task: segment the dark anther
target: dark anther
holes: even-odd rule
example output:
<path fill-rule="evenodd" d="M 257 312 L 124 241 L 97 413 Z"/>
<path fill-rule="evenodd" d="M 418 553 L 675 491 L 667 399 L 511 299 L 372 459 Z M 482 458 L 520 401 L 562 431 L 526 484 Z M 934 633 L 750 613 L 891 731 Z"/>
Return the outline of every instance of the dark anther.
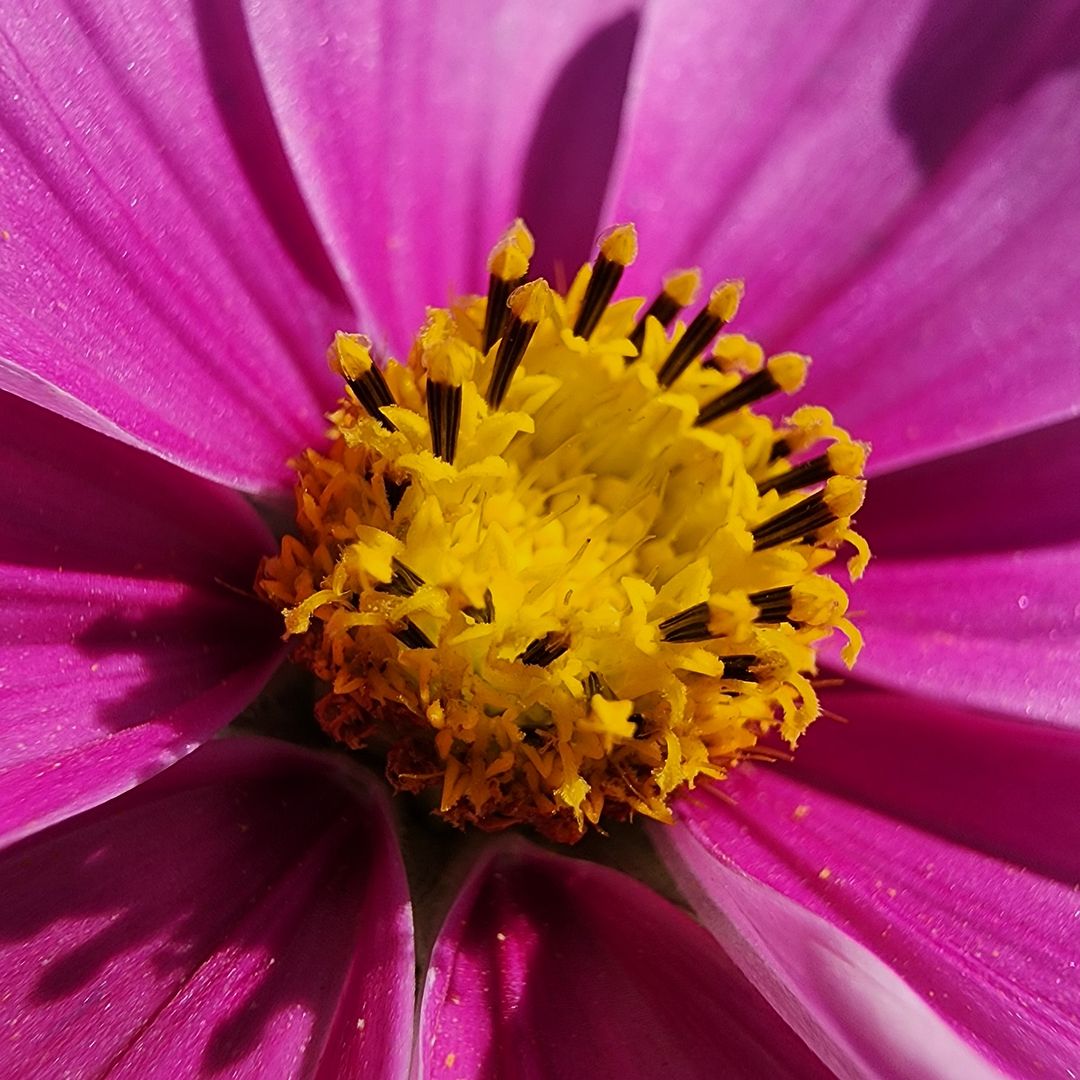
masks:
<path fill-rule="evenodd" d="M 769 463 L 776 461 L 791 454 L 794 448 L 786 438 L 779 438 L 773 444 L 770 452 Z"/>
<path fill-rule="evenodd" d="M 517 659 L 527 665 L 544 667 L 551 663 L 567 651 L 570 643 L 569 639 L 564 633 L 557 631 L 550 631 L 542 637 L 532 641 Z"/>
<path fill-rule="evenodd" d="M 402 627 L 394 632 L 394 636 L 408 648 L 435 648 L 434 644 L 420 628 L 407 617 L 403 622 Z"/>
<path fill-rule="evenodd" d="M 761 399 L 780 389 L 768 369 L 763 369 L 744 379 L 731 389 L 701 406 L 695 425 L 702 426 L 720 417 Z"/>
<path fill-rule="evenodd" d="M 610 300 L 625 269 L 623 265 L 600 254 L 595 261 L 592 272 L 573 331 L 575 335 L 587 339 L 591 336 Z"/>
<path fill-rule="evenodd" d="M 759 525 L 752 532 L 755 551 L 764 550 L 804 536 L 834 521 L 835 516 L 826 503 L 824 493 L 818 491 Z"/>
<path fill-rule="evenodd" d="M 783 495 L 802 488 L 826 481 L 835 474 L 827 455 L 822 455 L 797 466 L 784 473 L 759 483 L 758 488 L 759 495 L 774 490 Z"/>
<path fill-rule="evenodd" d="M 397 431 L 396 427 L 381 411 L 382 407 L 396 404 L 391 392 L 382 372 L 375 364 L 371 364 L 367 371 L 357 379 L 348 379 L 348 384 L 366 412 L 389 431 Z"/>
<path fill-rule="evenodd" d="M 395 513 L 405 493 L 408 489 L 410 485 L 410 481 L 396 481 L 384 473 L 383 479 L 384 489 L 386 496 L 388 505 L 391 515 Z"/>
<path fill-rule="evenodd" d="M 523 283 L 524 279 L 508 281 L 492 273 L 489 277 L 488 295 L 483 336 L 483 351 L 485 355 L 502 335 L 508 314 L 507 301 L 512 291 Z"/>
<path fill-rule="evenodd" d="M 758 678 L 753 669 L 754 665 L 758 663 L 758 657 L 752 654 L 735 654 L 719 657 L 724 663 L 723 678 L 741 681 L 757 682 Z"/>
<path fill-rule="evenodd" d="M 653 301 L 649 307 L 639 319 L 630 335 L 629 339 L 640 354 L 643 344 L 646 325 L 649 316 L 654 318 L 667 330 L 681 309 L 680 303 L 666 292 L 661 292 Z M 630 357 L 628 361 L 636 358 Z"/>
<path fill-rule="evenodd" d="M 711 302 L 695 316 L 658 371 L 657 377 L 661 386 L 668 387 L 680 376 L 725 324 L 723 319 L 711 311 Z"/>
<path fill-rule="evenodd" d="M 759 613 L 755 621 L 762 623 L 777 623 L 785 621 L 790 614 L 792 603 L 792 591 L 791 586 L 785 586 L 756 592 L 749 595 L 749 602 L 759 609 Z"/>
<path fill-rule="evenodd" d="M 376 591 L 390 593 L 405 597 L 412 596 L 424 583 L 423 579 L 413 571 L 395 558 L 392 562 L 392 579 L 387 583 L 377 586 Z"/>
<path fill-rule="evenodd" d="M 491 380 L 486 397 L 489 407 L 493 409 L 500 406 L 514 374 L 521 361 L 537 327 L 538 323 L 523 320 L 516 315 L 511 314 L 497 354 Z"/>
<path fill-rule="evenodd" d="M 483 608 L 472 606 L 466 606 L 462 608 L 463 613 L 476 621 L 490 624 L 494 621 L 495 615 L 495 611 L 492 593 L 490 589 L 485 589 L 484 596 L 484 604 Z"/>
<path fill-rule="evenodd" d="M 615 700 L 615 695 L 606 681 L 598 672 L 590 671 L 585 680 L 585 696 L 587 701 L 598 694 L 607 700 Z"/>
<path fill-rule="evenodd" d="M 662 621 L 659 625 L 662 639 L 667 642 L 677 643 L 705 640 L 711 637 L 708 626 L 710 616 L 708 603 L 703 602 L 694 605 Z"/>
<path fill-rule="evenodd" d="M 462 388 L 428 378 L 426 390 L 427 411 L 431 430 L 432 448 L 435 455 L 452 464 L 455 456 L 461 415 Z"/>

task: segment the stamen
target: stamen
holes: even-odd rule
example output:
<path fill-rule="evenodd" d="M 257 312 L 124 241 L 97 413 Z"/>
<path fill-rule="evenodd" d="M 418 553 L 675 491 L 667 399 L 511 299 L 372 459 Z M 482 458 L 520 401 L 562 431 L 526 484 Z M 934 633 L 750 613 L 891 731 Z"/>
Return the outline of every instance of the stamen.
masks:
<path fill-rule="evenodd" d="M 546 282 L 540 279 L 522 285 L 511 294 L 508 304 L 511 315 L 497 354 L 486 398 L 489 407 L 494 409 L 499 407 L 541 319 L 545 317 L 551 306 L 551 292 Z"/>
<path fill-rule="evenodd" d="M 782 495 L 823 482 L 834 476 L 860 477 L 865 463 L 866 448 L 859 443 L 837 442 L 826 453 L 792 468 L 788 471 L 757 484 L 759 495 L 774 491 Z"/>
<path fill-rule="evenodd" d="M 796 392 L 805 382 L 806 370 L 809 362 L 807 358 L 795 353 L 783 353 L 771 358 L 762 370 L 742 380 L 738 385 L 701 406 L 695 425 L 702 426 L 720 417 L 779 391 L 790 394 Z"/>
<path fill-rule="evenodd" d="M 495 618 L 495 611 L 493 597 L 490 588 L 486 588 L 484 592 L 484 606 L 481 608 L 474 606 L 466 606 L 462 608 L 463 613 L 476 621 L 490 624 L 494 622 Z"/>
<path fill-rule="evenodd" d="M 518 658 L 523 663 L 530 666 L 546 667 L 568 650 L 571 641 L 564 633 L 557 631 L 550 631 L 542 637 L 536 639 L 530 643 Z"/>
<path fill-rule="evenodd" d="M 760 658 L 753 654 L 734 654 L 719 657 L 723 662 L 723 678 L 739 681 L 758 682 L 758 677 L 753 667 L 760 662 Z"/>
<path fill-rule="evenodd" d="M 837 520 L 855 513 L 861 504 L 866 482 L 846 477 L 837 476 L 829 479 L 824 490 L 811 495 L 753 529 L 754 551 L 761 551 L 809 535 L 816 530 Z"/>
<path fill-rule="evenodd" d="M 493 249 L 488 259 L 489 282 L 483 334 L 482 351 L 486 354 L 502 334 L 507 314 L 507 301 L 512 291 L 523 283 L 535 248 L 533 237 L 521 219 L 517 218 Z"/>
<path fill-rule="evenodd" d="M 386 776 L 397 789 L 429 794 L 450 824 L 495 829 L 524 822 L 555 841 L 575 842 L 592 826 L 639 816 L 671 821 L 671 797 L 705 779 L 722 779 L 737 762 L 772 754 L 772 735 L 793 746 L 820 711 L 813 681 L 815 648 L 835 630 L 848 638 L 840 654 L 850 666 L 862 645 L 842 588 L 824 573 L 843 544 L 855 548 L 846 570 L 856 580 L 871 554 L 850 520 L 862 500 L 865 451 L 822 408 L 802 406 L 781 427 L 754 411 L 754 401 L 801 385 L 807 360 L 787 352 L 767 359 L 759 345 L 738 334 L 717 334 L 736 311 L 742 286 L 722 284 L 685 327 L 675 322 L 701 282 L 696 270 L 667 276 L 657 300 L 610 303 L 636 245 L 631 227 L 601 237 L 595 264 L 583 266 L 565 295 L 541 280 L 525 281 L 533 237 L 517 222 L 491 251 L 489 292 L 432 308 L 404 360 L 376 366 L 368 339 L 344 333 L 333 341 L 329 363 L 349 384 L 333 414 L 330 446 L 297 457 L 296 529 L 260 569 L 259 590 L 282 611 L 286 633 L 300 639 L 295 656 L 320 679 L 319 724 L 350 748 L 386 749 Z M 626 365 L 627 334 L 641 357 L 640 369 Z M 679 379 L 679 393 L 655 394 Z"/>
<path fill-rule="evenodd" d="M 435 648 L 434 644 L 422 630 L 410 619 L 406 617 L 401 628 L 393 631 L 394 637 L 407 647 L 414 649 L 431 649 Z"/>
<path fill-rule="evenodd" d="M 452 464 L 455 458 L 461 416 L 462 383 L 472 370 L 472 357 L 470 351 L 457 340 L 444 341 L 440 340 L 424 351 L 424 361 L 429 374 L 425 394 L 434 455 Z"/>
<path fill-rule="evenodd" d="M 378 591 L 386 592 L 405 597 L 412 596 L 424 583 L 423 579 L 397 559 L 392 558 L 392 576 L 389 582 L 378 587 Z"/>
<path fill-rule="evenodd" d="M 632 225 L 622 225 L 614 228 L 601 237 L 599 244 L 599 253 L 593 265 L 591 274 L 573 330 L 575 335 L 587 339 L 591 336 L 609 302 L 626 267 L 634 261 L 637 251 L 636 231 Z"/>
<path fill-rule="evenodd" d="M 694 269 L 674 272 L 663 279 L 662 290 L 639 319 L 629 337 L 630 342 L 640 354 L 643 343 L 647 321 L 651 317 L 656 319 L 664 329 L 668 329 L 680 311 L 693 302 L 700 288 L 701 278 L 700 271 Z M 637 356 L 627 358 L 627 362 L 632 362 Z"/>
<path fill-rule="evenodd" d="M 705 308 L 696 315 L 659 370 L 657 377 L 661 386 L 668 387 L 681 375 L 695 358 L 700 354 L 719 331 L 732 320 L 738 308 L 743 290 L 743 282 L 727 282 L 714 289 Z"/>
<path fill-rule="evenodd" d="M 362 335 L 354 335 L 337 332 L 330 354 L 330 367 L 344 378 L 359 402 L 370 416 L 391 432 L 398 430 L 395 426 L 381 411 L 384 406 L 391 406 L 396 403 L 381 370 L 373 360 L 370 340 Z"/>
<path fill-rule="evenodd" d="M 700 602 L 662 621 L 659 625 L 662 639 L 667 642 L 674 643 L 704 640 L 711 636 L 709 629 L 710 605 L 706 602 Z"/>

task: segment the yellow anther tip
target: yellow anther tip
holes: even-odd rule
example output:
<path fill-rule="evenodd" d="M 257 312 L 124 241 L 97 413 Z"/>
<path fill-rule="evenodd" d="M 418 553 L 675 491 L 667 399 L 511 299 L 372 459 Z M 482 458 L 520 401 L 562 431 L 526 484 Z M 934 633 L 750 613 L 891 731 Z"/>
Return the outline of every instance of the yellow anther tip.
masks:
<path fill-rule="evenodd" d="M 744 292 L 744 283 L 740 280 L 723 283 L 715 288 L 711 294 L 708 306 L 709 314 L 725 323 L 730 322 L 736 314 Z"/>
<path fill-rule="evenodd" d="M 538 279 L 526 283 L 515 290 L 509 297 L 508 306 L 513 315 L 524 322 L 538 323 L 550 312 L 552 304 L 552 295 L 550 287 L 544 279 Z"/>
<path fill-rule="evenodd" d="M 673 300 L 681 307 L 686 307 L 693 303 L 696 298 L 701 286 L 701 270 L 694 269 L 681 270 L 671 273 L 662 280 L 663 292 Z"/>
<path fill-rule="evenodd" d="M 740 334 L 721 335 L 715 344 L 712 355 L 718 367 L 725 372 L 740 371 L 748 373 L 759 371 L 764 363 L 764 351 L 760 345 Z"/>
<path fill-rule="evenodd" d="M 439 343 L 424 352 L 424 363 L 431 380 L 453 386 L 459 386 L 471 376 L 475 363 L 475 353 L 463 341 L 451 339 Z"/>
<path fill-rule="evenodd" d="M 861 507 L 865 497 L 866 481 L 848 476 L 834 476 L 825 483 L 824 500 L 831 513 L 837 518 L 850 517 Z"/>
<path fill-rule="evenodd" d="M 524 254 L 526 258 L 531 260 L 535 253 L 535 243 L 533 235 L 521 218 L 516 218 L 508 228 L 502 239 L 516 244 Z"/>
<path fill-rule="evenodd" d="M 518 280 L 526 274 L 529 266 L 529 260 L 526 254 L 514 240 L 502 240 L 492 251 L 488 261 L 488 267 L 489 273 L 503 281 L 510 282 Z"/>
<path fill-rule="evenodd" d="M 636 259 L 638 247 L 636 229 L 631 223 L 614 227 L 601 235 L 598 244 L 600 254 L 610 261 L 625 267 L 630 265 Z"/>
<path fill-rule="evenodd" d="M 848 477 L 859 477 L 863 473 L 868 452 L 868 444 L 852 441 L 834 443 L 826 452 L 827 459 L 832 470 L 837 476 Z"/>
<path fill-rule="evenodd" d="M 328 362 L 332 371 L 349 381 L 361 378 L 375 365 L 371 353 L 371 340 L 362 334 L 350 334 L 338 331 L 335 336 L 334 341 L 328 353 Z"/>
<path fill-rule="evenodd" d="M 805 382 L 808 367 L 810 362 L 809 358 L 797 353 L 787 352 L 775 355 L 767 361 L 767 368 L 774 382 L 785 393 L 791 394 L 801 389 Z"/>
<path fill-rule="evenodd" d="M 849 601 L 846 593 L 840 585 L 828 578 L 814 577 L 800 582 L 793 587 L 790 618 L 795 622 L 816 626 L 822 626 L 834 623 L 845 614 Z"/>

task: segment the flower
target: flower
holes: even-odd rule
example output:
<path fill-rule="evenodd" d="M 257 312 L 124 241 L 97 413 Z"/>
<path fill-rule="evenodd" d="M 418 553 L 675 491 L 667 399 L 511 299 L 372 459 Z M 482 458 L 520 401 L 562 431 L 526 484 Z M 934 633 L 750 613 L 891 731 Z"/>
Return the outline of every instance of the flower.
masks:
<path fill-rule="evenodd" d="M 6 20 L 0 101 L 0 385 L 5 389 L 0 534 L 0 713 L 6 725 L 0 824 L 11 845 L 2 856 L 3 1070 L 15 1074 L 403 1075 L 412 1056 L 414 947 L 408 888 L 385 792 L 346 758 L 248 736 L 206 742 L 258 694 L 280 659 L 274 614 L 250 596 L 255 566 L 273 542 L 241 491 L 273 513 L 290 457 L 317 443 L 337 382 L 317 361 L 337 330 L 359 328 L 399 352 L 431 303 L 474 287 L 486 244 L 521 210 L 538 235 L 537 263 L 553 271 L 584 260 L 600 221 L 636 221 L 643 255 L 626 274 L 625 290 L 649 295 L 673 264 L 747 278 L 746 332 L 816 357 L 812 393 L 874 447 L 870 500 L 860 521 L 880 557 L 851 600 L 868 642 L 858 679 L 825 698 L 847 723 L 817 722 L 790 766 L 743 765 L 677 801 L 675 824 L 650 831 L 663 861 L 694 918 L 623 873 L 512 841 L 464 840 L 466 880 L 434 858 L 447 836 L 408 831 L 423 980 L 415 1058 L 420 1075 L 568 1075 L 593 1062 L 612 1074 L 925 1076 L 1066 1075 L 1076 1057 L 1077 699 L 1077 346 L 1076 5 L 836 4 L 472 5 L 378 11 L 341 3 L 129 4 L 120 20 L 72 0 L 43 0 Z M 634 850 L 613 839 L 604 854 L 638 873 Z M 452 900 L 436 935 L 423 916 L 445 896 Z M 272 692 L 299 714 L 300 693 L 281 683 Z"/>

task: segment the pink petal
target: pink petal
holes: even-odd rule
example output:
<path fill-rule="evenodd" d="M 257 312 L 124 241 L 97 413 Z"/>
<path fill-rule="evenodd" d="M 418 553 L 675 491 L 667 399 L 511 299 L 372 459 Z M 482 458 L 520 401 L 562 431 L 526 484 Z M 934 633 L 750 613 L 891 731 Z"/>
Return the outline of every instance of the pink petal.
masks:
<path fill-rule="evenodd" d="M 0 836 L 9 840 L 107 799 L 185 754 L 231 720 L 256 695 L 280 658 L 279 620 L 251 591 L 258 560 L 272 542 L 264 526 L 239 497 L 106 437 L 9 395 L 0 394 L 5 448 L 0 478 L 0 719 L 5 735 L 0 748 Z"/>
<path fill-rule="evenodd" d="M 852 588 L 852 611 L 868 642 L 857 668 L 860 678 L 915 691 L 961 705 L 1075 727 L 1080 719 L 1080 667 L 1077 663 L 1080 627 L 1080 545 L 1074 542 L 1066 546 L 973 555 L 966 557 L 876 561 L 867 577 Z"/>
<path fill-rule="evenodd" d="M 25 841 L 0 857 L 0 880 L 5 901 L 0 914 L 0 948 L 6 985 L 0 1004 L 0 1061 L 4 1075 L 130 1076 L 215 1075 L 234 1077 L 353 1076 L 402 1077 L 407 1071 L 411 1040 L 414 960 L 407 889 L 384 798 L 339 758 L 321 757 L 268 740 L 234 739 L 206 746 L 161 776 L 105 805 Z"/>
<path fill-rule="evenodd" d="M 813 1016 L 823 1014 L 847 1040 L 858 1040 L 879 1059 L 857 1075 L 964 1077 L 978 1074 L 958 1057 L 960 1046 L 933 1030 L 928 1010 L 921 1021 L 890 1016 L 886 999 L 847 976 L 841 982 L 837 958 L 875 953 L 972 1047 L 1010 1075 L 1067 1075 L 1080 1039 L 1080 987 L 1075 978 L 1075 932 L 1080 906 L 1076 889 L 959 845 L 799 781 L 777 769 L 747 767 L 736 770 L 723 786 L 703 789 L 680 803 L 680 826 L 657 834 L 664 851 L 695 880 L 704 906 L 698 910 L 724 941 L 741 934 L 752 945 L 746 959 L 780 973 Z M 829 952 L 824 982 L 791 981 L 793 960 L 801 963 L 821 948 Z M 816 998 L 823 984 L 829 999 L 823 1005 Z"/>
<path fill-rule="evenodd" d="M 422 321 L 425 305 L 445 303 L 447 295 L 486 288 L 486 253 L 521 207 L 536 218 L 541 263 L 585 257 L 596 227 L 595 217 L 610 160 L 636 18 L 627 14 L 633 0 L 576 2 L 431 5 L 417 0 L 388 4 L 324 0 L 298 5 L 287 0 L 262 0 L 247 5 L 252 37 L 282 135 L 313 214 L 368 330 L 401 351 Z"/>
<path fill-rule="evenodd" d="M 217 480 L 254 491 L 282 486 L 288 456 L 322 438 L 322 412 L 335 392 L 323 355 L 334 330 L 352 320 L 298 195 L 264 100 L 240 15 L 231 5 L 131 0 L 122 12 L 79 0 L 43 0 L 8 14 L 0 44 L 0 153 L 5 164 L 0 197 L 0 385 Z"/>
<path fill-rule="evenodd" d="M 638 882 L 595 864 L 548 855 L 522 844 L 503 848 L 477 868 L 450 912 L 434 947 L 421 1007 L 418 1073 L 421 1077 L 515 1078 L 553 1080 L 590 1074 L 615 1077 L 810 1077 L 830 1075 L 735 968 L 702 928 Z"/>
<path fill-rule="evenodd" d="M 1080 228 L 1080 119 L 1075 49 L 1080 21 L 1075 0 L 1052 0 L 1037 7 L 977 3 L 886 5 L 849 0 L 822 6 L 768 0 L 702 5 L 686 1 L 657 8 L 644 21 L 616 184 L 608 201 L 609 217 L 638 219 L 644 253 L 632 280 L 650 292 L 667 266 L 700 262 L 710 278 L 743 276 L 749 284 L 743 324 L 775 347 L 798 347 L 818 357 L 807 395 L 828 405 L 874 445 L 877 467 L 916 461 L 1041 425 L 1080 412 L 1078 367 L 1052 358 L 1072 356 L 1080 343 L 1080 310 L 1074 302 L 1080 275 L 1076 249 Z"/>
<path fill-rule="evenodd" d="M 930 557 L 1066 544 L 1080 540 L 1080 502 L 1074 495 L 1080 488 L 1080 420 L 1073 420 L 925 464 L 874 477 L 868 489 L 868 500 L 858 517 L 859 528 L 869 539 L 876 556 L 888 558 Z"/>
<path fill-rule="evenodd" d="M 1041 726 L 960 710 L 940 703 L 856 685 L 831 690 L 823 701 L 844 723 L 818 721 L 800 743 L 791 771 L 804 781 L 956 841 L 1070 882 L 1080 878 L 1080 730 Z"/>

